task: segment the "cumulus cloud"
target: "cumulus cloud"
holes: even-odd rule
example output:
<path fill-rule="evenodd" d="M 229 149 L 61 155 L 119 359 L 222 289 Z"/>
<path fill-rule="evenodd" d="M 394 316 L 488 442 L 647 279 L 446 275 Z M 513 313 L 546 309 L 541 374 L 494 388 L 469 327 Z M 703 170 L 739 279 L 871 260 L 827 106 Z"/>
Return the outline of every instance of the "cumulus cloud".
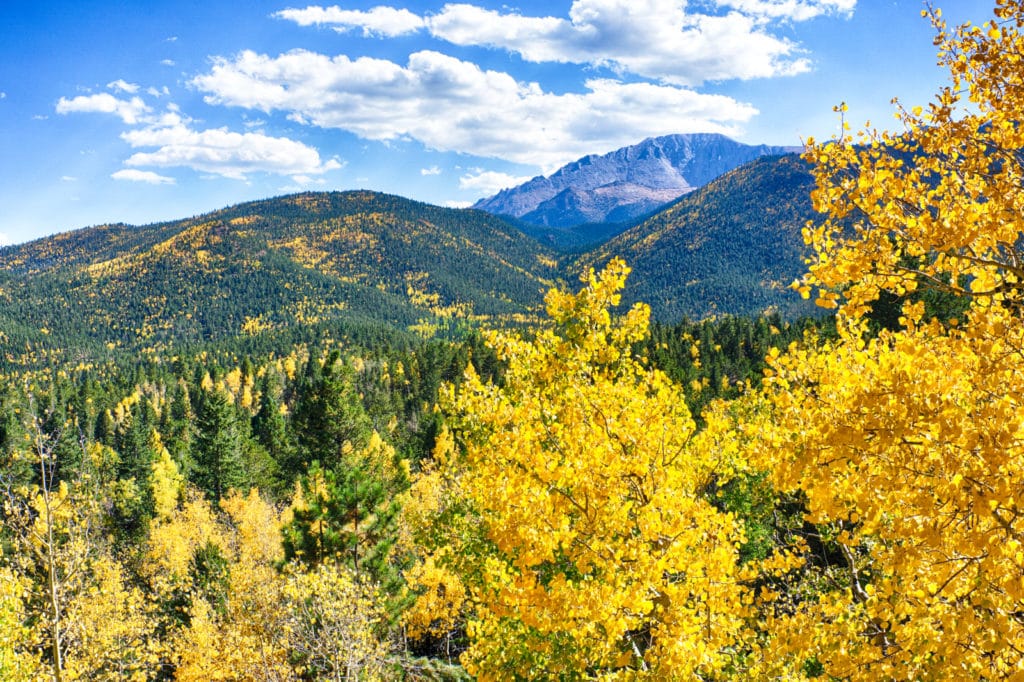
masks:
<path fill-rule="evenodd" d="M 422 168 L 419 173 L 423 176 L 433 176 L 440 175 L 442 172 L 438 166 L 435 165 L 428 168 Z"/>
<path fill-rule="evenodd" d="M 60 179 L 64 182 L 75 182 L 79 179 L 77 177 L 68 175 L 63 175 Z"/>
<path fill-rule="evenodd" d="M 342 33 L 354 29 L 361 29 L 364 36 L 375 35 L 391 37 L 417 32 L 425 26 L 425 19 L 405 9 L 399 9 L 383 6 L 375 7 L 367 11 L 353 10 L 344 10 L 336 6 L 327 7 L 311 6 L 304 9 L 284 9 L 273 16 L 295 22 L 301 26 L 319 25 L 327 25 Z"/>
<path fill-rule="evenodd" d="M 778 19 L 794 21 L 805 21 L 822 15 L 833 14 L 847 16 L 851 15 L 856 5 L 857 0 L 720 0 L 719 4 L 728 7 L 756 16 L 772 19 Z"/>
<path fill-rule="evenodd" d="M 421 17 L 401 8 L 376 7 L 368 12 L 316 6 L 280 11 L 276 16 L 304 25 L 328 25 L 342 31 L 360 27 L 365 34 L 398 35 L 425 29 L 434 37 L 462 46 L 482 46 L 506 50 L 532 62 L 556 62 L 606 66 L 616 70 L 679 85 L 696 85 L 708 81 L 757 78 L 790 75 L 807 71 L 811 65 L 795 43 L 771 33 L 767 24 L 782 21 L 803 21 L 825 14 L 851 14 L 857 0 L 717 0 L 712 12 L 702 13 L 683 0 L 574 0 L 567 16 L 531 16 L 488 9 L 468 3 L 448 3 L 436 14 Z"/>
<path fill-rule="evenodd" d="M 236 133 L 224 128 L 196 131 L 181 123 L 175 125 L 126 131 L 120 136 L 134 148 L 156 147 L 155 151 L 136 152 L 125 161 L 127 166 L 168 168 L 183 167 L 225 177 L 244 180 L 248 174 L 258 172 L 298 177 L 318 175 L 343 167 L 337 160 L 322 161 L 317 150 L 299 142 L 284 137 L 273 137 L 254 132 Z"/>
<path fill-rule="evenodd" d="M 160 175 L 154 172 L 135 169 L 124 169 L 115 172 L 111 175 L 112 179 L 136 182 L 141 182 L 156 185 L 168 184 L 171 185 L 175 184 L 174 178 Z"/>
<path fill-rule="evenodd" d="M 137 93 L 141 89 L 139 85 L 126 82 L 122 79 L 118 79 L 107 84 L 107 88 L 119 92 L 131 94 Z"/>
<path fill-rule="evenodd" d="M 587 153 L 612 150 L 646 137 L 672 133 L 715 132 L 737 135 L 738 125 L 757 113 L 755 108 L 726 96 L 699 93 L 684 87 L 651 83 L 626 83 L 609 79 L 587 80 L 584 93 L 548 93 L 535 83 L 520 83 L 507 73 L 484 70 L 475 64 L 432 51 L 414 52 L 404 66 L 383 59 L 332 57 L 300 49 L 275 57 L 244 51 L 232 59 L 217 59 L 210 72 L 194 79 L 191 84 L 205 93 L 208 104 L 237 106 L 267 112 L 280 111 L 296 122 L 346 130 L 370 140 L 416 139 L 431 149 L 462 152 L 535 165 L 552 170 Z"/>
<path fill-rule="evenodd" d="M 164 59 L 160 61 L 161 66 L 162 65 L 172 67 L 176 65 L 175 61 L 171 59 Z"/>
<path fill-rule="evenodd" d="M 502 190 L 520 185 L 531 179 L 530 177 L 518 177 L 504 173 L 484 170 L 477 168 L 459 178 L 459 188 L 465 190 L 471 190 L 483 195 L 492 195 Z"/>
<path fill-rule="evenodd" d="M 0 232 L 0 247 L 9 245 L 13 243 L 11 239 L 8 234 Z"/>
<path fill-rule="evenodd" d="M 770 34 L 756 17 L 734 11 L 723 15 L 697 14 L 689 12 L 683 0 L 577 0 L 572 4 L 568 19 L 557 17 L 530 17 L 489 10 L 466 4 L 449 4 L 431 18 L 430 28 L 432 35 L 458 45 L 480 45 L 508 50 L 531 62 L 557 62 L 600 65 L 678 85 L 696 85 L 708 81 L 755 78 L 794 74 L 809 70 L 809 63 L 791 41 Z"/>
<path fill-rule="evenodd" d="M 87 112 L 110 113 L 117 115 L 124 122 L 131 125 L 137 124 L 151 109 L 138 97 L 133 97 L 129 100 L 119 99 L 108 93 L 78 96 L 71 99 L 61 97 L 56 106 L 57 113 L 64 114 L 75 112 Z"/>

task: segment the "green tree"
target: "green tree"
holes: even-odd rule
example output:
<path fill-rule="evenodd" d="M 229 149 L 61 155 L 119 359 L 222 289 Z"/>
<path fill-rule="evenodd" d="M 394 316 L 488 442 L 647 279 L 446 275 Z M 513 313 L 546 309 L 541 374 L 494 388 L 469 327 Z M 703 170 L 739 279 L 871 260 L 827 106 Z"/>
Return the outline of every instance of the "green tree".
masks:
<path fill-rule="evenodd" d="M 214 501 L 224 497 L 229 489 L 241 487 L 246 481 L 243 465 L 242 443 L 235 409 L 225 393 L 216 389 L 203 392 L 197 412 L 195 447 L 196 469 L 193 476 L 195 483 Z"/>

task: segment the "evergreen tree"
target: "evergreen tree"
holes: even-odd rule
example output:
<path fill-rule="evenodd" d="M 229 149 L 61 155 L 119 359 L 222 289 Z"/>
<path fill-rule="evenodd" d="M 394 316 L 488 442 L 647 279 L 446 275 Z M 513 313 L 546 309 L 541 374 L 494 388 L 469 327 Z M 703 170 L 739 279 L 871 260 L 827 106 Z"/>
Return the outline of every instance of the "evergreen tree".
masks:
<path fill-rule="evenodd" d="M 222 391 L 212 390 L 203 393 L 197 413 L 195 448 L 196 468 L 193 481 L 213 500 L 219 500 L 232 488 L 239 488 L 245 481 L 240 433 L 234 407 Z"/>
<path fill-rule="evenodd" d="M 280 379 L 275 372 L 268 371 L 261 380 L 259 409 L 252 420 L 252 434 L 256 441 L 276 464 L 277 468 L 278 480 L 273 487 L 280 490 L 286 490 L 294 480 L 297 467 L 296 446 L 290 432 L 278 398 L 280 391 Z"/>
<path fill-rule="evenodd" d="M 344 445 L 347 441 L 353 449 L 359 449 L 366 445 L 371 431 L 371 424 L 354 386 L 354 376 L 352 368 L 341 360 L 339 351 L 333 350 L 321 367 L 312 358 L 302 383 L 294 421 L 294 428 L 301 451 L 302 465 L 318 459 L 327 467 L 331 467 L 340 460 Z"/>

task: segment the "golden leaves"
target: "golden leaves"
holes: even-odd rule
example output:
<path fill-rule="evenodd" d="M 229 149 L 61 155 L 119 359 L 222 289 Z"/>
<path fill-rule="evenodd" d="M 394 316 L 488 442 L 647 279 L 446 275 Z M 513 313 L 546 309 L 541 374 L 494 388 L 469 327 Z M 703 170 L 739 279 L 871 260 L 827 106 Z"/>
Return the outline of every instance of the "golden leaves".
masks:
<path fill-rule="evenodd" d="M 589 669 L 611 678 L 621 666 L 637 677 L 715 671 L 725 664 L 724 648 L 735 642 L 742 619 L 735 547 L 743 536 L 733 520 L 700 498 L 700 491 L 714 473 L 717 462 L 689 444 L 695 428 L 678 388 L 661 373 L 647 369 L 632 356 L 631 345 L 646 336 L 649 311 L 638 305 L 622 316 L 611 315 L 629 268 L 614 259 L 602 273 L 586 272 L 579 294 L 551 290 L 545 299 L 552 324 L 528 341 L 511 334 L 490 333 L 488 342 L 509 365 L 502 388 L 481 381 L 470 367 L 460 390 L 446 392 L 441 406 L 450 417 L 454 440 L 441 439 L 440 468 L 417 479 L 406 514 L 426 537 L 423 527 L 433 519 L 434 556 L 416 573 L 426 589 L 420 603 L 429 609 L 441 566 L 465 585 L 473 644 L 463 659 L 468 669 L 486 679 L 501 679 L 515 671 L 522 675 Z M 640 646 L 635 637 L 646 631 L 654 644 Z M 434 605 L 435 618 L 450 618 L 440 604 Z M 440 485 L 450 491 L 441 498 L 430 492 Z"/>

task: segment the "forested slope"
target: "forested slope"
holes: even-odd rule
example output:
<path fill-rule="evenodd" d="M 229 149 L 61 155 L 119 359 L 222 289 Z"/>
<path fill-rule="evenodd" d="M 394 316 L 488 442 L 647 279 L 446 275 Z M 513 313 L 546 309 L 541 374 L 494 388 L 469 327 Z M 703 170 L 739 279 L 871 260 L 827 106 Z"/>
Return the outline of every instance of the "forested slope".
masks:
<path fill-rule="evenodd" d="M 634 269 L 623 295 L 625 302 L 643 301 L 649 304 L 658 320 L 676 320 L 684 316 L 697 319 L 716 314 L 756 314 L 775 310 L 790 318 L 815 311 L 787 287 L 803 273 L 806 250 L 800 233 L 808 220 L 816 217 L 809 198 L 814 182 L 807 165 L 795 155 L 760 158 L 687 195 L 646 220 L 579 257 L 571 267 L 576 270 L 599 266 L 614 256 L 621 256 Z"/>

